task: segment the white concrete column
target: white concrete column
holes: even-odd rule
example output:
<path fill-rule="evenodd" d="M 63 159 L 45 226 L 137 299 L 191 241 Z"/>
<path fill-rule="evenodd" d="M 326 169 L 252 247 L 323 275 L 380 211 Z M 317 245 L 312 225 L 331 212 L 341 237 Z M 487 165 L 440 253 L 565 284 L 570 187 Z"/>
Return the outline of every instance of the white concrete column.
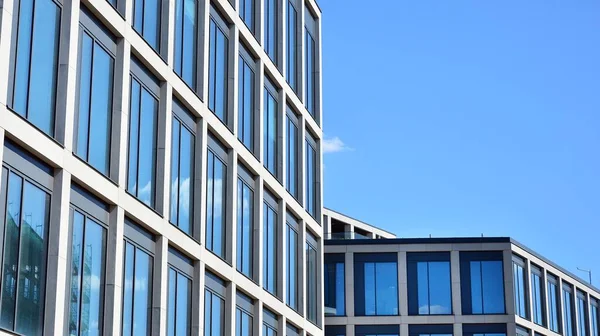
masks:
<path fill-rule="evenodd" d="M 407 324 L 402 324 L 399 326 L 400 334 L 400 335 L 405 336 L 409 335 L 409 325 Z"/>
<path fill-rule="evenodd" d="M 287 208 L 285 200 L 281 200 L 279 204 L 278 213 L 281 214 L 278 218 L 277 224 L 278 230 L 277 234 L 278 250 L 281 253 L 277 253 L 277 283 L 278 293 L 281 297 L 283 302 L 287 304 L 287 285 L 288 281 L 287 276 L 287 247 L 289 242 L 287 240 Z"/>
<path fill-rule="evenodd" d="M 450 255 L 451 269 L 451 275 L 452 297 L 452 310 L 454 315 L 462 315 L 462 302 L 460 280 L 460 251 L 451 251 Z M 455 327 L 455 335 L 462 335 L 462 327 L 459 334 L 456 333 L 456 324 Z"/>
<path fill-rule="evenodd" d="M 119 122 L 117 129 L 120 133 L 119 141 L 118 146 L 118 151 L 111 153 L 111 160 L 118 155 L 118 165 L 114 165 L 113 172 L 116 176 L 118 174 L 117 182 L 120 189 L 126 189 L 127 185 L 127 164 L 129 124 L 130 84 L 130 65 L 131 45 L 126 39 L 122 39 L 118 42 L 117 49 L 117 56 L 115 64 L 115 84 L 117 93 L 114 98 L 115 113 L 113 114 L 117 119 L 113 123 Z M 128 1 L 130 4 L 132 1 Z"/>
<path fill-rule="evenodd" d="M 354 305 L 355 300 L 354 295 L 354 254 L 351 252 L 346 252 L 345 255 L 345 296 L 346 312 L 346 316 L 351 317 L 355 315 Z"/>
<path fill-rule="evenodd" d="M 224 332 L 223 336 L 235 336 L 236 324 L 236 320 L 235 316 L 236 312 L 236 296 L 237 288 L 235 282 L 231 282 L 227 284 L 226 292 L 225 311 L 225 321 Z"/>
<path fill-rule="evenodd" d="M 199 241 L 201 245 L 204 245 L 206 234 L 206 206 L 207 202 L 206 185 L 207 181 L 206 177 L 207 167 L 208 137 L 208 129 L 206 120 L 203 118 L 198 120 L 198 134 L 196 139 L 197 141 L 195 153 L 195 168 L 194 177 L 195 181 L 194 208 L 194 223 L 196 223 L 194 229 L 194 235 Z"/>
<path fill-rule="evenodd" d="M 0 106 L 7 106 L 8 94 L 9 68 L 10 64 L 10 53 L 12 41 L 13 10 L 14 0 L 0 0 L 0 36 L 3 36 L 0 40 L 0 78 L 5 79 L 0 82 Z M 1 117 L 4 112 L 0 112 Z M 1 121 L 5 118 L 0 118 Z"/>
<path fill-rule="evenodd" d="M 104 330 L 114 335 L 120 334 L 121 330 L 121 319 L 123 284 L 123 271 L 124 227 L 125 211 L 120 207 L 114 207 L 109 215 L 109 227 L 107 239 L 106 276 L 106 280 L 104 318 Z"/>
<path fill-rule="evenodd" d="M 167 336 L 167 320 L 168 288 L 168 239 L 163 236 L 158 236 L 156 239 L 156 252 L 154 262 L 154 268 L 156 276 L 154 277 L 153 282 L 152 311 L 152 336 Z"/>
<path fill-rule="evenodd" d="M 453 335 L 460 336 L 458 335 L 463 335 L 462 324 L 460 323 L 457 323 L 453 324 Z"/>
<path fill-rule="evenodd" d="M 170 216 L 170 205 L 171 187 L 170 183 L 171 179 L 171 150 L 172 120 L 173 116 L 172 109 L 172 86 L 167 82 L 163 82 L 160 88 L 160 98 L 157 124 L 158 128 L 157 135 L 156 172 L 156 184 L 155 188 L 156 198 L 156 210 L 163 215 L 168 223 Z"/>
<path fill-rule="evenodd" d="M 196 336 L 200 336 L 204 335 L 204 299 L 205 277 L 205 264 L 201 261 L 196 261 L 194 268 L 192 292 L 192 301 L 191 335 Z"/>
<path fill-rule="evenodd" d="M 68 257 L 69 259 L 69 244 L 71 232 L 70 217 L 70 208 L 71 174 L 62 168 L 55 175 L 51 202 L 50 221 L 48 240 L 48 262 L 46 288 L 46 307 L 44 310 L 44 334 L 51 335 L 63 335 L 66 331 L 68 315 L 68 302 L 70 294 L 69 287 L 67 283 L 69 276 Z"/>
<path fill-rule="evenodd" d="M 408 291 L 407 277 L 408 279 L 407 270 L 407 253 L 403 251 L 397 252 L 398 264 L 397 262 L 398 271 L 398 293 L 399 311 L 399 315 L 404 316 L 408 316 L 408 301 L 407 297 Z"/>
<path fill-rule="evenodd" d="M 548 284 L 548 273 L 545 268 L 541 268 L 543 277 L 541 281 L 543 283 L 541 284 L 544 294 L 542 300 L 543 310 L 543 314 L 544 320 L 548 326 L 548 330 L 550 327 L 550 314 L 549 309 L 549 307 L 550 309 L 548 297 L 549 299 Z"/>
<path fill-rule="evenodd" d="M 265 214 L 263 210 L 264 194 L 263 178 L 259 175 L 255 179 L 255 189 L 253 203 L 254 201 L 254 212 L 253 217 L 254 223 L 252 239 L 253 243 L 252 263 L 253 267 L 253 278 L 260 287 L 264 287 L 263 269 L 266 266 L 263 264 L 265 251 L 264 246 L 265 242 L 263 241 L 264 231 L 263 223 Z"/>
<path fill-rule="evenodd" d="M 238 164 L 237 153 L 230 151 L 231 162 L 227 173 L 228 182 L 227 185 L 227 195 L 232 195 L 227 197 L 229 201 L 226 207 L 227 211 L 226 229 L 225 248 L 226 260 L 230 261 L 231 265 L 235 271 L 237 263 L 237 254 L 238 252 L 236 247 L 237 239 L 237 207 L 238 195 L 237 197 Z"/>
<path fill-rule="evenodd" d="M 531 279 L 531 264 L 529 259 L 524 259 L 526 263 L 524 273 L 525 278 L 526 300 L 527 300 L 526 305 L 527 315 L 532 322 L 533 320 L 533 299 Z"/>
<path fill-rule="evenodd" d="M 513 290 L 514 280 L 513 282 L 512 259 L 512 250 L 503 250 L 503 263 L 504 283 L 505 305 L 505 310 L 506 314 L 511 315 L 515 315 L 515 300 Z"/>

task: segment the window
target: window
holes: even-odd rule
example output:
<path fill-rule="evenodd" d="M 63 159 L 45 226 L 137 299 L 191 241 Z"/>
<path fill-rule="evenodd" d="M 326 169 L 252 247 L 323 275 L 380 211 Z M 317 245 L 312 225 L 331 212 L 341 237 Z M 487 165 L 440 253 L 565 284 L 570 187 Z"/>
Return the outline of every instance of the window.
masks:
<path fill-rule="evenodd" d="M 450 271 L 450 254 L 445 252 L 440 253 L 408 253 L 407 257 L 408 291 L 408 306 L 410 315 L 435 315 L 452 314 L 451 276 Z"/>
<path fill-rule="evenodd" d="M 329 325 L 325 326 L 325 336 L 346 336 L 346 326 L 344 325 Z"/>
<path fill-rule="evenodd" d="M 318 262 L 318 244 L 316 239 L 311 233 L 307 231 L 306 246 L 306 288 L 307 316 L 308 320 L 317 323 L 318 305 L 318 291 L 317 287 L 318 277 L 317 268 Z"/>
<path fill-rule="evenodd" d="M 265 77 L 264 100 L 264 109 L 263 113 L 264 125 L 264 153 L 263 162 L 268 171 L 276 177 L 278 176 L 278 143 L 277 145 L 278 137 L 278 105 L 277 101 L 278 93 L 276 88 L 267 77 Z"/>
<path fill-rule="evenodd" d="M 229 42 L 228 37 L 229 29 L 228 25 L 220 16 L 213 7 L 211 9 L 209 31 L 209 60 L 208 107 L 223 123 L 228 124 L 227 112 L 228 108 L 227 102 L 228 100 L 228 44 Z"/>
<path fill-rule="evenodd" d="M 75 185 L 73 185 L 71 191 L 71 200 L 70 219 L 72 230 L 70 263 L 71 265 L 69 321 L 68 327 L 70 335 L 102 335 L 103 318 L 106 251 L 106 240 L 107 230 L 105 226 L 108 220 L 108 206 L 104 205 L 101 201 Z"/>
<path fill-rule="evenodd" d="M 317 218 L 317 202 L 318 204 L 317 195 L 317 163 L 317 144 L 310 134 L 307 134 L 306 141 L 305 175 L 306 185 L 306 189 L 305 193 L 306 197 L 306 209 L 309 214 L 315 218 Z"/>
<path fill-rule="evenodd" d="M 287 290 L 287 295 L 286 302 L 288 306 L 297 311 L 299 310 L 298 293 L 298 238 L 299 222 L 291 214 L 287 214 L 286 236 L 287 244 L 286 258 L 287 272 L 286 276 Z"/>
<path fill-rule="evenodd" d="M 266 189 L 264 193 L 263 214 L 263 268 L 264 272 L 263 277 L 263 287 L 273 295 L 277 295 L 277 264 L 278 260 L 277 255 L 279 251 L 277 242 L 278 230 L 277 209 L 278 205 L 276 200 Z"/>
<path fill-rule="evenodd" d="M 358 336 L 399 336 L 400 334 L 398 325 L 360 325 L 355 327 L 355 335 Z"/>
<path fill-rule="evenodd" d="M 317 22 L 316 20 L 308 8 L 305 8 L 305 58 L 306 62 L 305 69 L 305 105 L 309 113 L 315 118 L 316 105 L 317 73 L 317 59 L 315 37 L 317 33 Z"/>
<path fill-rule="evenodd" d="M 515 302 L 515 311 L 517 315 L 523 318 L 528 319 L 528 298 L 527 300 L 528 294 L 527 288 L 525 283 L 526 281 L 525 261 L 521 258 L 517 256 L 513 255 L 512 263 L 513 273 L 513 290 Z"/>
<path fill-rule="evenodd" d="M 531 276 L 532 298 L 533 302 L 532 306 L 533 310 L 533 319 L 534 323 L 542 326 L 546 326 L 545 318 L 544 289 L 543 283 L 543 278 L 541 269 L 531 264 Z"/>
<path fill-rule="evenodd" d="M 191 335 L 191 331 L 190 326 L 191 322 L 192 300 L 191 302 L 192 287 L 193 261 L 172 248 L 169 248 L 168 286 L 167 305 L 167 334 L 174 336 L 186 336 Z"/>
<path fill-rule="evenodd" d="M 506 336 L 506 324 L 463 324 L 463 336 Z"/>
<path fill-rule="evenodd" d="M 54 137 L 58 63 L 59 51 L 60 25 L 62 8 L 60 4 L 52 0 L 17 0 L 14 4 L 14 12 L 13 31 L 16 36 L 12 39 L 13 43 L 10 62 L 11 64 L 10 73 L 8 106 L 19 115 L 50 136 Z"/>
<path fill-rule="evenodd" d="M 264 28 L 265 32 L 264 47 L 265 51 L 274 64 L 278 66 L 278 52 L 277 48 L 278 42 L 278 6 L 279 0 L 264 0 Z"/>
<path fill-rule="evenodd" d="M 294 325 L 287 324 L 286 329 L 286 336 L 299 336 L 300 330 L 293 326 Z"/>
<path fill-rule="evenodd" d="M 278 320 L 277 316 L 269 310 L 265 309 L 264 311 L 263 309 L 263 336 L 277 336 Z"/>
<path fill-rule="evenodd" d="M 558 280 L 555 276 L 548 274 L 547 284 L 548 292 L 548 298 L 549 320 L 549 326 L 550 330 L 555 332 L 559 334 L 561 329 L 560 314 L 560 308 Z"/>
<path fill-rule="evenodd" d="M 253 188 L 254 182 L 254 178 L 241 164 L 238 168 L 237 197 L 237 258 L 237 270 L 251 279 L 253 276 L 253 244 L 254 222 L 254 193 Z"/>
<path fill-rule="evenodd" d="M 345 316 L 345 254 L 325 254 L 324 272 L 325 310 L 325 316 Z"/>
<path fill-rule="evenodd" d="M 572 336 L 576 334 L 575 329 L 574 322 L 575 322 L 573 313 L 574 309 L 573 294 L 573 290 L 572 286 L 563 282 L 562 289 L 563 309 L 564 331 L 564 336 Z"/>
<path fill-rule="evenodd" d="M 194 183 L 195 133 L 196 123 L 195 119 L 178 101 L 174 99 L 173 104 L 172 136 L 171 163 L 171 176 L 170 217 L 170 222 L 189 235 L 193 233 L 193 227 Z"/>
<path fill-rule="evenodd" d="M 204 336 L 224 336 L 225 332 L 225 308 L 226 286 L 225 282 L 211 273 L 207 271 L 205 278 L 205 297 L 204 320 Z"/>
<path fill-rule="evenodd" d="M 527 329 L 517 325 L 516 328 L 516 335 L 519 336 L 530 336 L 530 331 Z"/>
<path fill-rule="evenodd" d="M 152 307 L 153 278 L 154 246 L 154 236 L 128 219 L 125 219 L 124 234 L 126 238 L 124 248 L 123 301 L 123 307 L 122 332 L 123 336 L 127 336 L 150 335 L 152 319 L 151 313 Z"/>
<path fill-rule="evenodd" d="M 160 52 L 161 18 L 161 7 L 162 5 L 161 0 L 134 0 L 133 27 L 155 51 Z"/>
<path fill-rule="evenodd" d="M 467 315 L 472 314 L 504 314 L 505 310 L 503 265 L 501 252 L 460 252 L 461 266 L 461 276 L 462 304 L 463 314 Z"/>
<path fill-rule="evenodd" d="M 354 253 L 354 282 L 355 316 L 373 316 L 398 315 L 398 282 L 397 259 L 398 257 L 396 253 L 374 253 L 370 254 L 362 253 Z"/>
<path fill-rule="evenodd" d="M 0 327 L 25 335 L 42 335 L 44 310 L 48 230 L 50 215 L 51 190 L 53 182 L 53 170 L 6 139 L 4 143 L 4 162 L 2 168 L 0 187 L 0 214 L 3 220 L 2 248 L 4 252 L 2 256 L 2 296 L 0 302 Z"/>
<path fill-rule="evenodd" d="M 207 152 L 207 203 L 206 236 L 206 248 L 225 260 L 226 211 L 227 175 L 227 150 L 216 140 L 211 136 L 209 136 L 209 144 Z"/>
<path fill-rule="evenodd" d="M 287 81 L 292 89 L 296 92 L 298 91 L 298 68 L 297 45 L 297 37 L 298 15 L 294 3 L 291 1 L 287 1 L 287 42 L 286 68 L 287 70 L 286 75 Z"/>
<path fill-rule="evenodd" d="M 238 139 L 252 152 L 254 152 L 254 122 L 255 100 L 255 77 L 254 72 L 255 60 L 245 48 L 240 44 L 239 66 L 238 87 Z"/>
<path fill-rule="evenodd" d="M 198 52 L 197 41 L 197 31 L 198 21 L 197 16 L 198 8 L 198 4 L 196 0 L 175 0 L 175 15 L 174 70 L 191 89 L 196 90 L 198 81 L 197 66 L 197 56 Z"/>
<path fill-rule="evenodd" d="M 296 115 L 288 105 L 287 109 L 286 122 L 286 160 L 287 158 L 286 166 L 287 170 L 286 175 L 286 186 L 288 191 L 294 198 L 298 199 L 299 197 L 298 193 L 299 189 L 298 167 L 299 161 L 298 155 L 299 151 L 298 149 L 299 143 L 298 127 L 299 121 Z"/>
<path fill-rule="evenodd" d="M 80 13 L 80 23 L 79 39 L 80 49 L 78 69 L 78 108 L 76 116 L 77 129 L 75 133 L 75 154 L 107 177 L 110 169 L 111 129 L 114 80 L 114 60 L 116 52 L 116 45 L 115 38 L 102 27 L 89 15 L 87 11 L 82 9 Z"/>
<path fill-rule="evenodd" d="M 598 300 L 594 298 L 591 298 L 590 303 L 590 308 L 591 330 L 591 336 L 598 336 L 599 334 L 599 324 L 600 320 L 599 319 L 600 317 L 598 313 Z"/>
<path fill-rule="evenodd" d="M 588 314 L 586 293 L 580 292 L 582 291 L 577 291 L 577 318 L 578 332 L 578 336 L 588 336 Z"/>
<path fill-rule="evenodd" d="M 127 191 L 149 206 L 154 208 L 156 195 L 156 166 L 157 126 L 159 82 L 134 59 L 131 63 L 131 92 L 129 130 L 129 139 L 128 180 Z"/>
<path fill-rule="evenodd" d="M 453 336 L 453 325 L 409 325 L 409 336 Z"/>
<path fill-rule="evenodd" d="M 255 0 L 239 0 L 239 8 L 240 16 L 250 31 L 255 35 Z"/>
<path fill-rule="evenodd" d="M 236 336 L 252 336 L 252 313 L 254 306 L 251 298 L 242 293 L 238 291 L 236 301 Z"/>

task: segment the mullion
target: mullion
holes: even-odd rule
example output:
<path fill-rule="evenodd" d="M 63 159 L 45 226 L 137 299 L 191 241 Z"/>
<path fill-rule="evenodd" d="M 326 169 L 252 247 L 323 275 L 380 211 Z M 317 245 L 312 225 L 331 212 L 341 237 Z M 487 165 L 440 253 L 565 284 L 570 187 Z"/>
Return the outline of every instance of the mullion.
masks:
<path fill-rule="evenodd" d="M 14 279 L 15 279 L 15 299 L 14 308 L 13 325 L 13 329 L 16 330 L 17 325 L 17 315 L 18 301 L 19 282 L 20 264 L 21 238 L 21 234 L 24 214 L 23 213 L 25 186 L 26 181 L 24 177 L 17 175 L 21 180 L 20 204 L 19 215 L 19 231 L 17 249 L 17 266 Z"/>
<path fill-rule="evenodd" d="M 94 70 L 94 64 L 95 48 L 96 42 L 94 38 L 90 35 L 89 36 L 92 42 L 91 46 L 90 77 L 89 93 L 88 110 L 87 141 L 86 162 L 90 162 L 89 161 L 91 146 L 90 133 L 91 125 L 92 111 L 93 87 L 94 79 L 93 77 L 94 73 L 93 68 Z"/>

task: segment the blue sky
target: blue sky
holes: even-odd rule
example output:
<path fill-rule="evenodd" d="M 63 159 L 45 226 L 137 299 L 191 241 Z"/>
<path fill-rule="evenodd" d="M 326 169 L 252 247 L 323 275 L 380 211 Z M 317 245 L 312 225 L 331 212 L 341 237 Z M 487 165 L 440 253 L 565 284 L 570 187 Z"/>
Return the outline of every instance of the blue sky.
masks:
<path fill-rule="evenodd" d="M 584 0 L 464 0 L 345 0 L 320 0 L 323 16 L 323 78 L 324 130 L 326 139 L 324 205 L 393 232 L 402 237 L 427 236 L 511 236 L 567 269 L 576 272 L 576 267 L 592 268 L 596 275 L 595 285 L 600 285 L 600 12 L 600 1 Z"/>

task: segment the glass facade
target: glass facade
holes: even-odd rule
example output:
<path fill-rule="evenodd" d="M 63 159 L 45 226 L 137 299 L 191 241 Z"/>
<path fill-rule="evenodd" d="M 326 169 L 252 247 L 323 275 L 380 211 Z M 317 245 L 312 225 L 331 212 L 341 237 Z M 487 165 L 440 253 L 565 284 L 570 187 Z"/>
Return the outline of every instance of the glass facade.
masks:
<path fill-rule="evenodd" d="M 14 35 L 10 61 L 11 65 L 10 74 L 8 107 L 49 136 L 53 137 L 55 130 L 55 118 L 57 83 L 60 31 L 62 8 L 57 2 L 50 0 L 16 0 L 14 4 L 14 19 L 16 23 L 13 26 Z"/>
<path fill-rule="evenodd" d="M 127 191 L 152 208 L 155 208 L 156 170 L 157 127 L 158 103 L 158 82 L 134 61 L 132 65 L 130 105 L 129 138 L 128 151 L 129 149 L 128 162 Z"/>
<path fill-rule="evenodd" d="M 263 113 L 264 127 L 264 155 L 263 159 L 264 165 L 270 173 L 277 177 L 278 171 L 278 133 L 277 129 L 278 121 L 277 115 L 278 107 L 277 99 L 278 95 L 277 91 L 273 84 L 267 79 L 265 77 L 264 100 L 264 109 Z"/>
<path fill-rule="evenodd" d="M 277 316 L 273 313 L 267 310 L 264 310 L 263 317 L 263 336 L 277 336 L 277 327 L 278 323 Z"/>
<path fill-rule="evenodd" d="M 277 264 L 278 260 L 277 256 L 278 252 L 278 247 L 277 240 L 278 234 L 277 225 L 278 227 L 276 204 L 275 199 L 271 196 L 268 193 L 263 204 L 263 268 L 264 272 L 263 277 L 263 287 L 272 294 L 277 295 Z"/>
<path fill-rule="evenodd" d="M 214 145 L 215 150 L 208 149 L 207 154 L 207 177 L 206 192 L 207 196 L 206 241 L 206 248 L 221 258 L 225 258 L 225 252 L 226 216 L 225 212 L 226 208 L 226 187 L 227 167 L 222 157 L 216 154 L 216 152 L 223 152 L 224 155 L 224 150 L 219 150 L 218 145 Z"/>
<path fill-rule="evenodd" d="M 80 51 L 78 71 L 79 75 L 78 84 L 79 88 L 77 118 L 77 123 L 75 151 L 76 155 L 88 163 L 104 175 L 109 176 L 110 162 L 111 132 L 113 92 L 114 60 L 116 48 L 116 44 L 113 37 L 107 33 L 93 21 L 85 11 L 80 12 L 82 24 L 79 35 Z M 86 29 L 85 26 L 91 26 L 92 30 Z M 95 36 L 94 31 L 99 37 Z"/>
<path fill-rule="evenodd" d="M 240 47 L 241 50 L 239 58 L 238 98 L 238 139 L 252 152 L 255 150 L 254 145 L 254 121 L 255 99 L 255 76 L 253 66 L 255 64 L 250 55 L 243 47 Z"/>
<path fill-rule="evenodd" d="M 244 168 L 239 167 L 241 174 L 248 175 L 247 180 L 239 176 L 237 184 L 237 250 L 237 270 L 251 279 L 253 276 L 253 244 L 254 222 L 254 208 L 253 204 L 254 192 L 251 185 L 252 181 L 247 181 L 251 178 Z"/>
<path fill-rule="evenodd" d="M 287 15 L 286 19 L 287 25 L 286 30 L 287 34 L 286 38 L 287 42 L 286 49 L 286 62 L 287 60 L 286 69 L 287 69 L 286 78 L 288 83 L 293 90 L 297 92 L 298 88 L 298 68 L 297 45 L 297 38 L 298 16 L 296 9 L 292 1 L 287 1 Z"/>
<path fill-rule="evenodd" d="M 526 273 L 524 261 L 519 257 L 513 256 L 512 266 L 513 270 L 513 291 L 515 303 L 515 311 L 517 315 L 526 319 L 528 318 L 528 293 L 525 282 L 526 282 Z"/>
<path fill-rule="evenodd" d="M 311 215 L 316 218 L 317 214 L 317 192 L 318 194 L 316 177 L 317 169 L 317 156 L 316 143 L 313 138 L 309 135 L 306 140 L 305 174 L 305 180 L 306 186 L 305 195 L 305 205 L 307 212 Z"/>
<path fill-rule="evenodd" d="M 542 326 L 546 326 L 545 319 L 545 314 L 544 291 L 544 283 L 541 270 L 538 268 L 532 265 L 531 270 L 531 285 L 532 297 L 533 319 L 534 323 Z"/>
<path fill-rule="evenodd" d="M 547 286 L 548 295 L 549 323 L 549 329 L 559 334 L 561 329 L 560 314 L 559 294 L 558 279 L 551 275 L 548 275 Z"/>
<path fill-rule="evenodd" d="M 264 29 L 265 33 L 264 44 L 264 49 L 267 54 L 272 61 L 278 66 L 278 53 L 277 49 L 278 33 L 278 18 L 279 0 L 264 0 Z"/>
<path fill-rule="evenodd" d="M 206 288 L 204 294 L 204 336 L 225 336 L 225 285 L 223 281 L 210 273 L 207 273 L 206 278 Z"/>
<path fill-rule="evenodd" d="M 399 315 L 397 254 L 377 254 L 354 254 L 354 265 L 355 315 L 360 316 L 372 316 Z"/>
<path fill-rule="evenodd" d="M 286 176 L 286 188 L 291 195 L 297 199 L 299 198 L 298 193 L 299 189 L 298 162 L 299 162 L 298 153 L 299 136 L 298 129 L 298 122 L 296 114 L 288 107 L 288 110 L 286 118 L 286 165 L 287 169 Z"/>
<path fill-rule="evenodd" d="M 171 182 L 170 186 L 171 190 L 170 201 L 170 222 L 186 233 L 192 235 L 193 211 L 194 200 L 193 197 L 194 185 L 195 131 L 190 126 L 195 126 L 193 119 L 178 102 L 174 102 L 174 107 L 175 116 L 172 121 L 171 163 Z M 185 118 L 189 119 L 188 125 L 182 120 Z M 184 118 L 178 118 L 178 114 Z"/>
<path fill-rule="evenodd" d="M 125 241 L 124 254 L 124 270 L 123 293 L 123 321 L 122 332 L 124 336 L 150 335 L 151 331 L 152 286 L 153 266 L 153 256 L 146 250 L 135 245 L 129 241 Z"/>
<path fill-rule="evenodd" d="M 600 322 L 600 316 L 598 313 L 598 300 L 594 298 L 591 298 L 590 303 L 590 314 L 591 336 L 598 336 L 600 333 L 600 328 L 599 330 Z"/>
<path fill-rule="evenodd" d="M 505 314 L 504 284 L 502 254 L 498 252 L 461 252 L 461 279 L 463 310 L 463 314 Z"/>
<path fill-rule="evenodd" d="M 305 267 L 306 275 L 306 291 L 307 319 L 315 323 L 317 322 L 318 306 L 319 302 L 317 285 L 318 279 L 318 268 L 317 263 L 319 262 L 318 253 L 318 244 L 315 237 L 311 233 L 307 232 L 307 240 L 305 245 L 306 249 L 306 263 Z"/>
<path fill-rule="evenodd" d="M 237 296 L 237 302 L 235 322 L 236 328 L 236 336 L 253 336 L 253 319 L 252 312 L 254 307 L 251 299 L 238 291 Z"/>
<path fill-rule="evenodd" d="M 305 106 L 313 118 L 315 117 L 317 101 L 316 100 L 317 77 L 316 52 L 316 45 L 315 41 L 316 31 L 316 25 L 315 20 L 311 12 L 305 7 L 305 42 L 304 40 L 305 55 Z"/>
<path fill-rule="evenodd" d="M 196 91 L 197 83 L 197 30 L 198 20 L 197 18 L 198 4 L 196 0 L 175 0 L 175 19 L 174 60 L 174 70 L 192 90 Z"/>
<path fill-rule="evenodd" d="M 345 316 L 345 265 L 344 254 L 326 254 L 324 266 L 324 286 L 325 308 L 325 316 Z"/>
<path fill-rule="evenodd" d="M 227 24 L 213 8 L 211 14 L 209 28 L 209 60 L 208 107 L 223 123 L 228 124 L 228 116 L 228 69 L 229 65 L 228 56 L 229 42 L 228 35 L 229 29 Z"/>
<path fill-rule="evenodd" d="M 409 315 L 446 315 L 452 313 L 451 279 L 450 268 L 450 253 L 407 253 L 408 289 Z"/>
<path fill-rule="evenodd" d="M 250 31 L 254 34 L 255 32 L 255 13 L 256 3 L 255 5 L 256 0 L 239 0 L 239 8 L 240 16 Z"/>
<path fill-rule="evenodd" d="M 577 294 L 577 322 L 578 336 L 588 336 L 588 311 L 587 307 L 588 307 L 587 301 L 586 294 L 578 291 Z"/>
<path fill-rule="evenodd" d="M 573 288 L 569 285 L 563 283 L 562 288 L 562 299 L 563 307 L 562 307 L 564 326 L 563 331 L 565 336 L 571 336 L 576 335 L 574 315 L 574 307 Z"/>
<path fill-rule="evenodd" d="M 295 219 L 291 218 L 288 214 L 288 218 L 286 228 L 286 240 L 287 244 L 286 259 L 287 271 L 286 276 L 287 292 L 286 302 L 288 306 L 295 310 L 299 310 L 298 293 L 298 235 L 297 228 L 298 224 Z"/>
<path fill-rule="evenodd" d="M 133 17 L 133 27 L 155 51 L 160 52 L 161 24 L 162 15 L 161 14 L 161 7 L 162 5 L 161 0 L 134 0 L 133 9 L 134 10 Z"/>
<path fill-rule="evenodd" d="M 168 301 L 167 306 L 167 336 L 186 336 L 191 335 L 191 306 L 192 282 L 190 278 L 186 275 L 173 267 L 169 267 L 168 276 L 168 293 L 167 297 Z"/>

